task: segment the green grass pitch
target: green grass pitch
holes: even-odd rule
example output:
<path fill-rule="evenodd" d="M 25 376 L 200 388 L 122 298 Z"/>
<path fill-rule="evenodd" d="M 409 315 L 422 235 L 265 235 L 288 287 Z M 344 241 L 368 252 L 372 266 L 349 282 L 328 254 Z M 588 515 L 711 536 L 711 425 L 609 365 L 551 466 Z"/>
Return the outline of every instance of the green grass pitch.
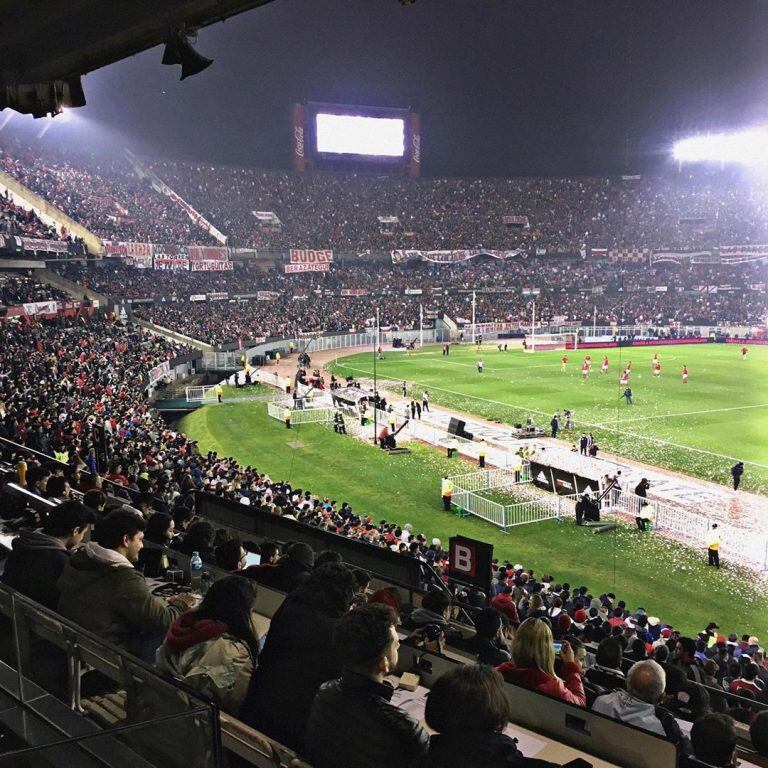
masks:
<path fill-rule="evenodd" d="M 496 554 L 577 586 L 583 583 L 598 592 L 613 591 L 633 607 L 642 606 L 688 632 L 700 631 L 709 620 L 717 620 L 724 631 L 748 632 L 762 637 L 768 633 L 768 597 L 752 577 L 729 564 L 716 574 L 705 565 L 706 554 L 623 525 L 616 533 L 597 536 L 567 520 L 513 527 L 507 535 L 492 525 L 475 518 L 460 519 L 442 510 L 439 480 L 442 475 L 472 471 L 473 465 L 457 459 L 450 460 L 430 447 L 414 443 L 411 455 L 392 456 L 350 437 L 337 436 L 331 430 L 316 424 L 296 425 L 288 431 L 281 422 L 268 418 L 264 402 L 226 402 L 205 406 L 185 417 L 179 427 L 199 442 L 202 451 L 214 450 L 269 473 L 273 479 L 288 479 L 294 484 L 351 504 L 356 511 L 402 524 L 410 522 L 418 532 L 440 537 L 445 544 L 450 536 L 459 533 L 493 543 Z M 534 364 L 540 358 L 533 356 L 523 362 Z M 302 443 L 302 447 L 289 447 L 288 442 Z"/>
<path fill-rule="evenodd" d="M 731 482 L 729 469 L 738 459 L 747 462 L 742 488 L 768 494 L 768 347 L 751 346 L 746 362 L 741 360 L 739 344 L 700 344 L 568 351 L 567 371 L 561 371 L 561 351 L 525 353 L 518 349 L 503 353 L 489 343 L 478 350 L 473 344 L 454 345 L 446 358 L 438 345 L 413 353 L 387 352 L 377 366 L 378 377 L 398 382 L 406 380 L 414 397 L 427 388 L 434 403 L 504 423 L 522 422 L 529 416 L 548 431 L 552 413 L 568 408 L 575 413 L 575 430 L 561 438 L 574 442 L 581 430 L 592 431 L 601 449 L 637 460 L 727 484 Z M 372 375 L 373 357 L 368 353 L 340 358 L 331 368 L 339 374 Z M 631 385 L 634 403 L 631 407 L 622 400 L 619 374 L 630 360 L 632 364 Z M 592 355 L 592 374 L 583 382 L 580 368 L 586 354 Z M 653 378 L 651 360 L 656 351 L 663 369 L 658 380 Z M 606 353 L 609 359 L 609 374 L 600 374 L 600 362 Z M 680 372 L 684 363 L 689 368 L 689 382 L 683 385 Z M 485 371 L 479 375 L 475 364 L 482 357 Z"/>

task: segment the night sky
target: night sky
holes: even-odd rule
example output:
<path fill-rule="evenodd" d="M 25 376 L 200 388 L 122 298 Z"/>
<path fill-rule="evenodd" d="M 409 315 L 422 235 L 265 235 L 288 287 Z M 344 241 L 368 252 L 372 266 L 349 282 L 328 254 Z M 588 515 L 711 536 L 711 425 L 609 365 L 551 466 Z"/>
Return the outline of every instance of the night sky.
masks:
<path fill-rule="evenodd" d="M 733 0 L 525 0 L 421 0 L 405 8 L 395 0 L 279 0 L 201 31 L 196 48 L 216 62 L 203 73 L 179 83 L 179 67 L 161 67 L 161 47 L 87 75 L 83 80 L 88 104 L 69 125 L 53 125 L 44 141 L 62 141 L 74 136 L 96 144 L 101 138 L 153 155 L 268 167 L 289 167 L 289 105 L 292 99 L 416 108 L 421 114 L 424 175 L 498 175 L 648 172 L 666 164 L 672 140 L 702 130 L 719 130 L 768 121 L 768 3 Z M 15 117 L 14 126 L 24 126 L 28 120 Z"/>

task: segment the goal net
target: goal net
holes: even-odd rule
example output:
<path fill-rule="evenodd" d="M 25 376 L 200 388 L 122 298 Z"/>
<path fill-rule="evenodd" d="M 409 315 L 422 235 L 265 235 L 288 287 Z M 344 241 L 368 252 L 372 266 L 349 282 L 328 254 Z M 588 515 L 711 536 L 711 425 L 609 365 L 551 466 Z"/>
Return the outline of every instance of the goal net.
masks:
<path fill-rule="evenodd" d="M 547 334 L 543 333 L 541 334 L 527 334 L 525 337 L 525 344 L 524 348 L 526 352 L 530 352 L 554 350 L 571 350 L 577 348 L 577 333 Z"/>

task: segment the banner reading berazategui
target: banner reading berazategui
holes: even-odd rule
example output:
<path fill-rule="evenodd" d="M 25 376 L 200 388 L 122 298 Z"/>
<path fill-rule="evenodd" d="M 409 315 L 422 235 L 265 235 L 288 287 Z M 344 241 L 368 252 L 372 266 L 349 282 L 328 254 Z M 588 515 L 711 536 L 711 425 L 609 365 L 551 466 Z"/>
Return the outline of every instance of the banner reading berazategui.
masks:
<path fill-rule="evenodd" d="M 330 249 L 321 250 L 301 249 L 290 249 L 289 254 L 289 263 L 283 266 L 285 274 L 310 271 L 328 271 L 333 261 L 333 251 Z"/>

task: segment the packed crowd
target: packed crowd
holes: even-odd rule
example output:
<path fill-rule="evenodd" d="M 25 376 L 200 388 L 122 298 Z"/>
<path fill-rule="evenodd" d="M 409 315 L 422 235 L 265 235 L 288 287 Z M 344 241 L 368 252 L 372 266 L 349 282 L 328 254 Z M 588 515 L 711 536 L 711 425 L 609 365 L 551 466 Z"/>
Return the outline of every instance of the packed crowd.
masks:
<path fill-rule="evenodd" d="M 290 247 L 331 248 L 346 252 L 387 251 L 393 248 L 444 249 L 477 247 L 575 252 L 585 246 L 637 248 L 702 248 L 723 244 L 764 243 L 768 238 L 765 190 L 761 185 L 732 174 L 700 175 L 677 174 L 666 177 L 585 178 L 416 179 L 342 174 L 302 174 L 164 160 L 150 164 L 155 173 L 228 236 L 230 245 L 283 250 Z M 184 244 L 209 242 L 209 235 L 191 223 L 182 210 L 137 177 L 129 161 L 121 158 L 106 158 L 72 150 L 32 147 L 8 136 L 0 148 L 0 168 L 98 234 L 108 239 Z M 527 217 L 527 225 L 504 223 L 509 216 Z M 257 211 L 275 213 L 277 221 L 256 218 Z"/>
<path fill-rule="evenodd" d="M 253 245 L 258 248 L 331 247 L 346 251 L 387 250 L 394 248 L 444 249 L 482 247 L 504 249 L 533 246 L 558 251 L 575 251 L 585 243 L 607 247 L 695 248 L 727 243 L 764 242 L 766 238 L 766 202 L 760 187 L 728 175 L 700 177 L 594 178 L 418 179 L 332 174 L 297 174 L 248 168 L 220 167 L 187 162 L 157 161 L 152 166 L 157 175 L 209 216 L 234 244 Z M 283 224 L 280 228 L 259 226 L 253 211 L 273 211 Z M 528 216 L 529 228 L 505 225 L 503 216 Z M 381 224 L 377 217 L 397 217 L 397 224 Z"/>
<path fill-rule="evenodd" d="M 513 713 L 502 682 L 550 696 L 655 734 L 678 745 L 683 767 L 690 756 L 724 768 L 735 766 L 736 720 L 749 728 L 754 749 L 768 755 L 768 665 L 758 637 L 722 634 L 712 621 L 695 637 L 686 636 L 640 607 L 633 612 L 611 592 L 598 595 L 512 563 L 494 561 L 491 591 L 452 591 L 436 582 L 417 605 L 410 605 L 397 587 L 369 590 L 370 574 L 344 565 L 336 551 L 315 552 L 302 542 L 285 545 L 244 543 L 196 517 L 188 496 L 162 512 L 150 494 L 142 494 L 135 509 L 107 499 L 101 491 L 88 489 L 81 503 L 70 499 L 66 481 L 54 475 L 45 486 L 31 486 L 61 503 L 45 517 L 41 531 L 23 530 L 5 565 L 3 581 L 107 640 L 152 661 L 162 671 L 214 698 L 221 708 L 303 755 L 319 768 L 344 765 L 474 768 L 501 761 L 517 766 L 531 765 L 504 731 Z M 360 539 L 433 564 L 438 580 L 447 560 L 440 541 L 353 513 L 351 509 L 255 472 L 252 486 L 240 489 L 251 505 L 333 530 L 358 530 Z M 442 654 L 447 645 L 472 653 L 478 664 L 460 664 L 436 680 L 426 700 L 425 720 L 436 734 L 430 738 L 413 717 L 391 703 L 394 690 L 387 678 L 396 670 L 400 643 Z M 197 608 L 193 597 L 183 592 L 167 601 L 151 594 L 141 571 L 154 576 L 173 564 L 174 551 L 194 554 L 232 574 L 211 584 Z M 288 593 L 264 637 L 258 632 L 251 616 L 260 585 Z M 247 566 L 248 550 L 260 553 L 260 565 Z M 115 466 L 111 474 L 118 483 L 122 468 Z"/>
<path fill-rule="evenodd" d="M 44 224 L 33 211 L 24 209 L 13 202 L 10 193 L 0 193 L 0 235 L 48 239 L 56 239 L 58 236 L 55 229 Z"/>
<path fill-rule="evenodd" d="M 755 744 L 765 743 L 766 716 L 758 715 L 758 702 L 765 702 L 768 670 L 758 637 L 721 634 L 714 621 L 695 637 L 686 637 L 641 607 L 631 612 L 615 595 L 572 586 L 507 562 L 495 564 L 492 591 L 445 591 L 446 554 L 440 541 L 391 521 L 379 520 L 344 503 L 283 481 L 213 452 L 205 454 L 146 407 L 143 376 L 151 366 L 184 350 L 129 325 L 93 318 L 72 323 L 4 324 L 0 341 L 0 430 L 2 435 L 64 462 L 68 467 L 27 462 L 19 466 L 19 480 L 32 493 L 60 503 L 36 531 L 23 531 L 5 568 L 3 580 L 108 640 L 158 664 L 161 669 L 214 696 L 222 707 L 278 740 L 308 755 L 317 766 L 333 765 L 329 744 L 347 744 L 350 756 L 362 747 L 341 740 L 329 712 L 345 711 L 347 689 L 374 700 L 370 707 L 357 710 L 361 727 L 373 727 L 381 705 L 369 683 L 374 667 L 385 677 L 395 666 L 394 656 L 368 656 L 369 632 L 401 623 L 411 634 L 407 641 L 439 652 L 446 642 L 472 652 L 483 666 L 448 676 L 486 675 L 485 693 L 503 680 L 597 711 L 679 742 L 683 751 L 700 751 L 698 722 L 706 723 L 708 734 L 736 719 L 753 726 Z M 424 561 L 426 594 L 419 606 L 409 606 L 396 589 L 367 593 L 368 574 L 344 566 L 333 551 L 317 555 L 301 542 L 286 547 L 281 558 L 276 545 L 243 543 L 195 516 L 195 489 L 276 515 Z M 151 595 L 135 562 L 149 575 L 163 573 L 175 551 L 200 554 L 203 561 L 248 578 L 225 579 L 214 584 L 199 607 L 184 593 L 167 602 Z M 262 638 L 248 618 L 259 584 L 290 593 Z M 402 765 L 430 755 L 433 747 L 410 720 L 400 722 L 390 749 L 402 749 Z M 508 718 L 503 716 L 481 744 L 495 757 L 514 754 L 499 732 Z M 105 480 L 133 497 L 110 501 L 101 489 Z M 689 744 L 674 717 L 695 721 Z M 111 458 L 106 466 L 96 466 L 100 441 Z M 247 550 L 260 551 L 261 564 L 247 567 Z M 347 622 L 351 622 L 349 645 L 336 646 Z M 401 732 L 403 724 L 419 737 L 412 742 Z M 448 742 L 458 735 L 435 728 Z M 82 503 L 72 500 L 72 489 L 83 493 Z M 144 535 L 155 547 L 142 549 Z M 94 523 L 91 541 L 82 543 Z"/>
<path fill-rule="evenodd" d="M 0 146 L 0 169 L 55 206 L 92 232 L 106 239 L 164 243 L 208 243 L 213 241 L 203 230 L 194 225 L 182 209 L 165 196 L 155 191 L 149 183 L 136 175 L 127 159 L 79 153 L 48 147 L 43 151 L 10 138 L 4 138 Z"/>
<path fill-rule="evenodd" d="M 477 259 L 468 264 L 438 266 L 427 262 L 398 267 L 387 262 L 360 262 L 334 266 L 329 272 L 286 275 L 279 270 L 239 264 L 232 272 L 198 273 L 139 270 L 112 263 L 89 267 L 69 263 L 55 267 L 63 276 L 108 295 L 135 298 L 165 297 L 165 302 L 136 308 L 140 317 L 207 343 L 216 344 L 306 331 L 357 332 L 372 324 L 372 295 L 378 300 L 382 326 L 398 330 L 418 328 L 420 307 L 424 307 L 426 328 L 440 311 L 467 323 L 471 317 L 471 290 L 477 290 L 476 316 L 480 322 L 528 323 L 534 298 L 538 317 L 545 323 L 559 316 L 566 323 L 592 323 L 594 307 L 598 325 L 665 324 L 762 323 L 768 309 L 765 287 L 767 262 L 732 265 L 689 265 L 661 263 L 651 268 L 644 264 L 532 259 L 504 262 L 491 259 Z M 226 293 L 228 297 L 216 302 L 188 302 L 195 293 Z M 344 289 L 368 291 L 365 296 L 340 296 Z M 252 298 L 257 291 L 274 292 L 266 301 Z M 710 292 L 708 286 L 718 286 L 718 293 Z M 405 294 L 414 288 L 422 294 Z M 234 299 L 242 294 L 251 298 Z"/>
<path fill-rule="evenodd" d="M 0 305 L 7 306 L 16 306 L 30 302 L 72 299 L 69 295 L 58 289 L 45 283 L 37 281 L 27 275 L 16 273 L 6 273 L 0 272 Z"/>

